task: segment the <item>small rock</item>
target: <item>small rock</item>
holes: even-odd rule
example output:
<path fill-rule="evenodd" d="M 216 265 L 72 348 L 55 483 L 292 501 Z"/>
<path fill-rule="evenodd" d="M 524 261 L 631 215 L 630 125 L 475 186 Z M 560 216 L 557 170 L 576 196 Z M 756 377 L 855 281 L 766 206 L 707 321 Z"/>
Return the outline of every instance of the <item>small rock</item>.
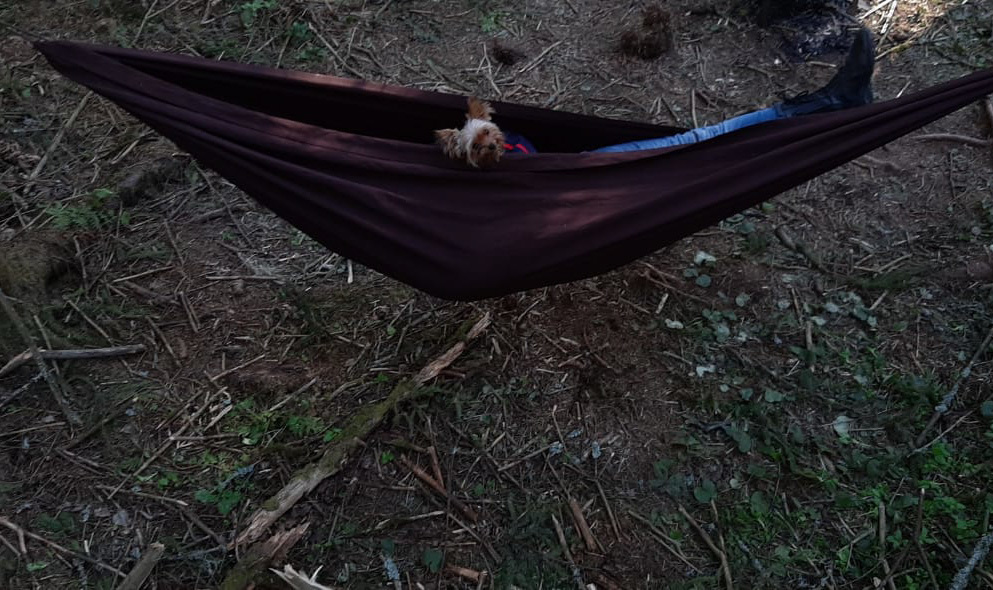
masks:
<path fill-rule="evenodd" d="M 118 30 L 118 24 L 115 19 L 108 17 L 97 20 L 95 27 L 96 31 L 101 33 L 112 34 Z"/>

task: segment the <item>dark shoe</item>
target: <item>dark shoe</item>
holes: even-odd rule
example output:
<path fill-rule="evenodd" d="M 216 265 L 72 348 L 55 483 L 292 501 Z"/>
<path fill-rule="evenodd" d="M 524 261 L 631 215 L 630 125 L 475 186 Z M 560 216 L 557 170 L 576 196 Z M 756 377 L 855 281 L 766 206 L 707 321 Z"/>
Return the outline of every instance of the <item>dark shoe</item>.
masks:
<path fill-rule="evenodd" d="M 871 32 L 863 27 L 857 35 L 844 64 L 826 86 L 815 92 L 802 94 L 777 105 L 781 114 L 788 117 L 839 110 L 871 103 L 873 99 L 871 80 L 875 63 L 874 44 Z"/>

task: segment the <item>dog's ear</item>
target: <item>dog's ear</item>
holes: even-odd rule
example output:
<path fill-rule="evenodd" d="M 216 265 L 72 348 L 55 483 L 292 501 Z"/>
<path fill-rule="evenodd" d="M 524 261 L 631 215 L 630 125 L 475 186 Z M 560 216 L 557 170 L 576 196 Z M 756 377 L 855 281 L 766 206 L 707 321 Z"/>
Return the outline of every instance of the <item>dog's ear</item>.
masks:
<path fill-rule="evenodd" d="M 435 131 L 436 143 L 441 146 L 445 155 L 452 158 L 461 158 L 458 138 L 459 140 L 460 133 L 458 129 L 441 129 Z"/>
<path fill-rule="evenodd" d="M 490 120 L 495 111 L 490 104 L 475 97 L 469 97 L 468 102 L 468 119 L 480 119 L 488 121 Z"/>

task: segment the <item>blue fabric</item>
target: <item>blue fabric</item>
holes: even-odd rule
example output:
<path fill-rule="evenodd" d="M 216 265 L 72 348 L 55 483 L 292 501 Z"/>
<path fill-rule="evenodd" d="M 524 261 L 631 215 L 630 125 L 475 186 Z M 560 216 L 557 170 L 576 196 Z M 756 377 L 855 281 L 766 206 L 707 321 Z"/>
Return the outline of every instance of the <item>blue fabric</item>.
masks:
<path fill-rule="evenodd" d="M 517 133 L 505 131 L 505 152 L 516 153 L 535 154 L 537 151 L 533 144 L 525 137 Z"/>
<path fill-rule="evenodd" d="M 739 129 L 760 123 L 786 117 L 777 106 L 749 113 L 709 126 L 697 128 L 677 135 L 647 140 L 641 140 L 598 148 L 591 151 L 595 153 L 606 153 L 656 149 L 678 145 L 690 144 L 706 140 Z"/>

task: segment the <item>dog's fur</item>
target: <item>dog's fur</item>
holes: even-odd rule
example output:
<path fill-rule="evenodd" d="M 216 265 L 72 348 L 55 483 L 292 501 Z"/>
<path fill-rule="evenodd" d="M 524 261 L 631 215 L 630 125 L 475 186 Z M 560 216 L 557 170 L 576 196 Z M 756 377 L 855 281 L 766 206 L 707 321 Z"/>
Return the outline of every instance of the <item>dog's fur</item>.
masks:
<path fill-rule="evenodd" d="M 491 105 L 474 97 L 469 97 L 468 102 L 467 122 L 462 129 L 443 129 L 435 131 L 436 140 L 446 155 L 454 159 L 463 159 L 471 166 L 478 167 L 496 164 L 503 155 L 505 148 L 505 138 L 498 126 L 492 122 L 492 116 L 495 112 Z"/>

